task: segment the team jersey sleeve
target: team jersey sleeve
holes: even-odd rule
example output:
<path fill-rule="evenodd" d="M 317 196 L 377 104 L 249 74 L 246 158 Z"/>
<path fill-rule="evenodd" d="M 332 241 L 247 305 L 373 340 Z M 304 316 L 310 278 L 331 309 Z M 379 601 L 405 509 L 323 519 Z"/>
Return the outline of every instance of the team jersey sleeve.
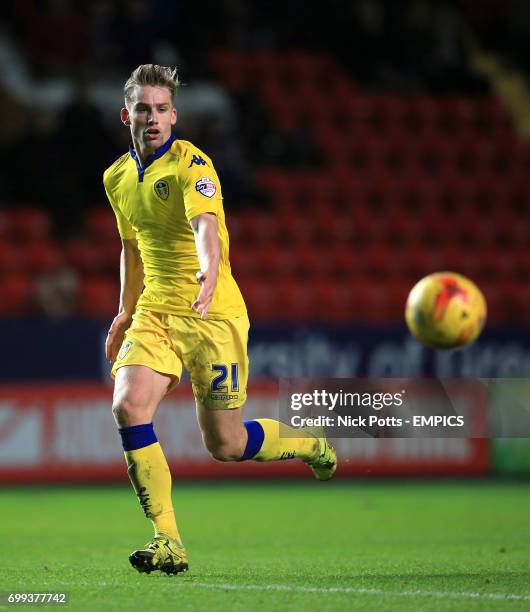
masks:
<path fill-rule="evenodd" d="M 178 178 L 182 191 L 186 217 L 188 221 L 200 214 L 209 213 L 218 214 L 222 209 L 222 197 L 219 179 L 210 159 L 195 148 L 182 158 L 179 169 Z"/>
<path fill-rule="evenodd" d="M 104 184 L 106 195 L 116 217 L 117 225 L 119 234 L 122 239 L 136 239 L 136 232 L 132 226 L 123 214 L 119 209 L 114 200 L 109 184 L 104 176 Z"/>

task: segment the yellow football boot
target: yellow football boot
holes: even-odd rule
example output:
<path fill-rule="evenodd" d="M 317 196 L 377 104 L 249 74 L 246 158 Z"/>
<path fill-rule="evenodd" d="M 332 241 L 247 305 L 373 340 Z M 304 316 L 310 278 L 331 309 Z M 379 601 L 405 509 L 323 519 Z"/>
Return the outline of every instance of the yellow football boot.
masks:
<path fill-rule="evenodd" d="M 185 549 L 179 541 L 171 538 L 163 534 L 158 534 L 146 545 L 144 549 L 134 551 L 129 557 L 131 565 L 141 573 L 149 573 L 156 570 L 159 570 L 169 575 L 188 571 L 188 561 Z"/>
<path fill-rule="evenodd" d="M 335 451 L 326 439 L 324 431 L 322 427 L 316 428 L 306 428 L 318 441 L 319 448 L 316 457 L 310 460 L 306 460 L 305 462 L 312 470 L 315 476 L 315 478 L 321 481 L 326 481 L 332 478 L 337 468 L 337 456 Z"/>

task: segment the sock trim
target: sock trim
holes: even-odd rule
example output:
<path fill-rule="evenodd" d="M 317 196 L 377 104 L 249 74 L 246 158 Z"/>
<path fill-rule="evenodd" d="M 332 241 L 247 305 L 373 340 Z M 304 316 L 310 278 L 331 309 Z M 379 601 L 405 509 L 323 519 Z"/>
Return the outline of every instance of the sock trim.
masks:
<path fill-rule="evenodd" d="M 124 451 L 131 451 L 146 447 L 158 441 L 154 430 L 153 423 L 149 423 L 140 425 L 122 428 L 119 428 L 119 432 L 121 436 Z"/>
<path fill-rule="evenodd" d="M 241 461 L 248 460 L 254 457 L 261 449 L 265 436 L 264 430 L 261 424 L 257 421 L 253 420 L 244 421 L 243 424 L 247 430 L 248 436 L 247 444 L 244 452 L 240 460 Z"/>

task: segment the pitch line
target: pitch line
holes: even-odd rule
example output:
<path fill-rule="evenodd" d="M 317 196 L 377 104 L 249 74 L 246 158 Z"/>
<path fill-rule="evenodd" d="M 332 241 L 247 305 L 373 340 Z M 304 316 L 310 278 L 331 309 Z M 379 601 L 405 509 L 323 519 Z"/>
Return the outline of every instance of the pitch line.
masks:
<path fill-rule="evenodd" d="M 500 601 L 509 600 L 530 601 L 530 595 L 524 595 L 497 593 L 459 592 L 431 591 L 387 591 L 379 589 L 344 587 L 308 587 L 292 585 L 255 585 L 251 584 L 245 585 L 238 585 L 223 583 L 213 583 L 195 582 L 184 580 L 180 584 L 192 587 L 210 589 L 229 590 L 236 591 L 240 590 L 259 591 L 276 591 L 285 592 L 318 593 L 360 594 L 399 597 L 423 597 L 465 599 L 494 600 Z"/>

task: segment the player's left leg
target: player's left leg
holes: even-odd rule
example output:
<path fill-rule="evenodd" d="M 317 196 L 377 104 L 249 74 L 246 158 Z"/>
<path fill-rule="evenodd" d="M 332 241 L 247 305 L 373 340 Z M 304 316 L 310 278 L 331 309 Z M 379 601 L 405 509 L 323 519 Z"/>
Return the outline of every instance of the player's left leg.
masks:
<path fill-rule="evenodd" d="M 263 462 L 292 459 L 298 458 L 310 466 L 318 480 L 327 480 L 332 477 L 336 467 L 336 455 L 324 436 L 312 435 L 308 432 L 300 432 L 279 421 L 272 419 L 261 419 L 242 421 L 243 408 L 211 410 L 197 403 L 197 415 L 205 446 L 214 458 L 221 461 L 236 461 L 251 460 Z"/>
<path fill-rule="evenodd" d="M 298 458 L 309 465 L 318 479 L 329 480 L 336 469 L 336 456 L 334 450 L 329 446 L 323 433 L 297 430 L 276 420 L 264 418 L 242 422 L 248 374 L 247 339 L 249 325 L 247 316 L 219 321 L 206 321 L 194 320 L 189 324 L 195 326 L 200 340 L 197 348 L 185 355 L 184 362 L 190 373 L 197 406 L 197 414 L 205 445 L 214 458 L 223 461 L 239 461 L 243 460 L 272 461 Z"/>

